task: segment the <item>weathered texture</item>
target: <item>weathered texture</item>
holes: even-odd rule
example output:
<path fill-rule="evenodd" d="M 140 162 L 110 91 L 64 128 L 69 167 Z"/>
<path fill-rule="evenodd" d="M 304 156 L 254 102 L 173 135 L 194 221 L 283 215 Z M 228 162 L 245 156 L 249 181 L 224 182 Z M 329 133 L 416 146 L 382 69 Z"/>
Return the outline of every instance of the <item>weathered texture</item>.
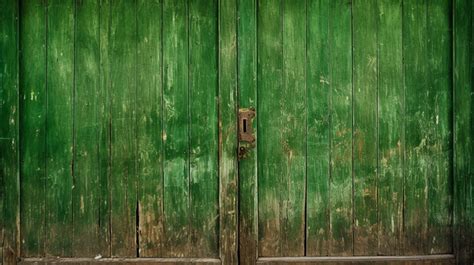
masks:
<path fill-rule="evenodd" d="M 21 234 L 21 256 L 44 256 L 45 214 L 46 172 L 45 164 L 46 146 L 46 44 L 46 4 L 41 0 L 24 2 L 21 6 L 20 33 L 20 83 L 20 104 L 21 108 L 20 131 L 20 146 L 21 206 L 21 224 L 20 228 Z"/>
<path fill-rule="evenodd" d="M 257 146 L 246 143 L 239 143 L 239 147 L 248 148 L 244 159 L 239 160 L 239 192 L 241 196 L 239 196 L 239 240 L 240 264 L 254 264 L 257 257 L 257 208 L 258 199 L 257 194 Z M 239 104 L 240 108 L 254 108 L 258 113 L 257 104 L 257 18 L 257 0 L 238 0 L 238 12 L 239 16 L 237 33 L 239 52 L 238 62 Z M 254 137 L 258 135 L 258 117 L 255 117 L 252 123 L 253 127 Z"/>
<path fill-rule="evenodd" d="M 74 99 L 74 183 L 72 208 L 74 219 L 72 250 L 74 256 L 94 256 L 100 254 L 105 256 L 108 252 L 108 199 L 107 193 L 102 190 L 107 185 L 107 161 L 107 142 L 103 136 L 101 121 L 105 111 L 104 102 L 105 95 L 101 87 L 100 68 L 100 20 L 99 16 L 100 2 L 89 0 L 76 2 L 75 36 Z"/>
<path fill-rule="evenodd" d="M 474 8 L 472 1 L 462 0 L 455 0 L 454 5 L 454 111 L 455 126 L 454 145 L 455 151 L 454 156 L 455 160 L 454 199 L 455 203 L 454 208 L 455 250 L 458 262 L 458 264 L 472 264 L 474 260 L 474 157 L 474 145 L 473 141 L 474 129 L 474 87 L 473 83 L 474 49 L 474 29 L 473 22 L 474 18 L 473 14 Z"/>
<path fill-rule="evenodd" d="M 162 129 L 163 98 L 162 81 L 163 68 L 162 59 L 162 20 L 163 8 L 162 1 L 139 0 L 137 4 L 137 87 L 137 156 L 138 198 L 137 202 L 138 206 L 138 251 L 137 255 L 141 257 L 150 257 L 161 256 L 164 242 L 163 175 L 163 163 L 162 148 L 163 144 Z"/>
<path fill-rule="evenodd" d="M 222 264 L 238 264 L 238 186 L 237 141 L 237 44 L 237 8 L 235 0 L 219 0 L 218 20 L 219 40 L 219 76 L 218 84 L 219 98 L 219 128 L 219 216 L 220 238 L 219 251 Z"/>
<path fill-rule="evenodd" d="M 383 0 L 378 2 L 378 112 L 378 194 L 377 198 L 378 204 L 378 254 L 387 255 L 398 255 L 402 253 L 403 241 L 403 198 L 404 184 L 403 180 L 404 154 L 405 143 L 404 136 L 404 101 L 403 78 L 402 35 L 402 1 Z"/>
<path fill-rule="evenodd" d="M 19 246 L 18 242 L 19 230 L 19 165 L 18 161 L 19 143 L 19 87 L 18 61 L 19 50 L 18 44 L 19 38 L 18 23 L 19 7 L 17 1 L 2 1 L 0 4 L 0 125 L 0 232 L 0 262 L 6 265 L 13 264 L 16 258 L 19 254 Z"/>

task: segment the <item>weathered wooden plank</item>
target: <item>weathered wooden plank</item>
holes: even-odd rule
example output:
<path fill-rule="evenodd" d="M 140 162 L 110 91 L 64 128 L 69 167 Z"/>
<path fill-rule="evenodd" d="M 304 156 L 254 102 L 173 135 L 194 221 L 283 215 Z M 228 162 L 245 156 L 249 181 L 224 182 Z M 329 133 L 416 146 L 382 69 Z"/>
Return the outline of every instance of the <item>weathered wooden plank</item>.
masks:
<path fill-rule="evenodd" d="M 46 66 L 47 70 L 46 129 L 46 197 L 45 206 L 46 210 L 45 249 L 45 254 L 55 256 L 72 256 L 72 234 L 68 231 L 72 231 L 73 225 L 72 197 L 73 189 L 73 154 L 74 150 L 73 137 L 74 55 L 74 1 L 68 1 L 52 0 L 47 2 L 47 57 Z"/>
<path fill-rule="evenodd" d="M 282 97 L 283 52 L 282 35 L 282 4 L 280 0 L 271 0 L 267 1 L 258 1 L 258 60 L 258 94 L 259 98 L 257 108 L 259 112 L 257 118 L 259 135 L 258 144 L 258 240 L 258 256 L 281 256 L 284 239 L 281 238 L 284 228 L 280 221 L 282 208 L 283 174 L 288 173 L 285 168 L 285 159 L 283 151 L 282 136 L 279 130 L 283 122 L 280 111 L 280 101 Z"/>
<path fill-rule="evenodd" d="M 405 84 L 405 94 L 406 98 L 405 113 L 406 160 L 405 167 L 405 209 L 404 213 L 405 249 L 405 254 L 415 254 L 426 253 L 427 239 L 427 219 L 428 215 L 427 186 L 428 177 L 431 177 L 433 173 L 431 161 L 431 153 L 429 149 L 433 139 L 431 119 L 431 106 L 434 102 L 428 86 L 427 58 L 427 26 L 426 1 L 405 0 L 403 4 L 403 41 Z M 425 104 L 419 104 L 421 99 L 427 100 Z"/>
<path fill-rule="evenodd" d="M 73 213 L 74 218 L 73 237 L 73 256 L 94 256 L 99 254 L 104 255 L 108 252 L 107 238 L 108 232 L 108 224 L 104 222 L 104 216 L 109 209 L 102 201 L 103 197 L 107 198 L 107 194 L 102 194 L 101 187 L 101 178 L 108 176 L 101 174 L 101 159 L 100 145 L 101 116 L 105 114 L 102 105 L 104 100 L 100 85 L 100 32 L 99 27 L 100 3 L 96 1 L 76 1 L 74 76 L 74 166 Z"/>
<path fill-rule="evenodd" d="M 163 126 L 164 192 L 165 240 L 163 252 L 163 257 L 180 257 L 187 256 L 190 250 L 189 245 L 190 200 L 189 193 L 189 104 L 188 61 L 189 57 L 188 44 L 188 1 L 180 1 L 164 0 L 163 7 L 163 80 Z"/>
<path fill-rule="evenodd" d="M 278 119 L 280 123 L 279 130 L 272 132 L 280 135 L 279 143 L 274 141 L 273 145 L 280 145 L 283 158 L 280 162 L 280 172 L 283 182 L 281 194 L 280 222 L 282 226 L 280 242 L 281 246 L 281 256 L 305 256 L 305 245 L 306 169 L 306 68 L 306 1 L 283 1 L 283 75 L 281 97 L 278 101 L 280 107 L 271 111 L 280 114 L 274 116 L 273 120 Z"/>
<path fill-rule="evenodd" d="M 329 73 L 331 65 L 329 58 L 329 0 L 309 0 L 307 4 L 308 33 L 307 38 L 307 212 L 306 225 L 307 229 L 306 246 L 308 256 L 327 256 L 329 252 L 329 241 L 330 237 L 329 214 L 330 148 L 330 131 L 329 100 L 330 92 Z"/>
<path fill-rule="evenodd" d="M 427 2 L 428 48 L 429 88 L 432 93 L 433 103 L 432 101 L 433 110 L 431 118 L 433 126 L 432 160 L 433 168 L 433 172 L 428 181 L 428 196 L 429 206 L 428 211 L 429 215 L 428 226 L 428 250 L 430 254 L 452 253 L 452 177 L 452 90 L 451 67 L 452 59 L 451 54 L 452 42 L 450 30 L 450 5 L 448 0 L 436 0 Z"/>
<path fill-rule="evenodd" d="M 217 52 L 217 24 L 217 1 L 201 1 L 191 0 L 189 4 L 189 91 L 190 133 L 190 195 L 190 238 L 191 244 L 190 257 L 219 257 L 218 242 L 219 200 L 218 165 L 218 118 L 217 97 L 218 93 L 217 66 L 218 61 Z"/>
<path fill-rule="evenodd" d="M 4 1 L 0 3 L 0 99 L 0 151 L 1 155 L 0 162 L 0 213 L 2 217 L 0 219 L 0 229 L 2 246 L 0 250 L 0 262 L 3 261 L 3 264 L 11 264 L 19 253 L 19 187 L 19 165 L 18 161 L 19 125 L 19 86 L 18 57 L 19 51 L 18 42 L 19 34 L 18 19 L 19 11 L 17 1 Z"/>
<path fill-rule="evenodd" d="M 111 10 L 110 19 L 109 46 L 111 59 L 109 87 L 110 115 L 110 127 L 111 133 L 110 150 L 111 225 L 111 256 L 136 256 L 136 216 L 137 198 L 136 187 L 137 183 L 136 172 L 136 95 L 137 47 L 136 42 L 137 34 L 136 1 L 123 1 L 109 2 Z"/>
<path fill-rule="evenodd" d="M 100 98 L 99 111 L 99 141 L 98 145 L 99 159 L 99 170 L 101 215 L 99 220 L 102 229 L 105 234 L 102 240 L 107 249 L 106 253 L 100 253 L 105 257 L 111 256 L 111 168 L 111 110 L 110 93 L 112 56 L 112 50 L 109 48 L 111 31 L 111 6 L 108 0 L 99 1 L 100 5 L 99 18 L 99 28 L 100 39 L 99 43 L 100 49 L 100 88 L 98 97 Z"/>
<path fill-rule="evenodd" d="M 217 259 L 207 258 L 105 258 L 101 259 L 87 258 L 28 258 L 20 260 L 19 264 L 25 264 L 23 265 L 32 264 L 79 264 L 83 265 L 94 264 L 115 264 L 119 265 L 132 264 L 148 264 L 150 265 L 155 264 L 159 265 L 190 264 L 222 264 L 221 260 Z"/>
<path fill-rule="evenodd" d="M 222 0 L 218 1 L 219 61 L 218 65 L 219 69 L 218 81 L 219 85 L 218 89 L 219 93 L 219 189 L 219 226 L 220 238 L 219 242 L 220 256 L 222 264 L 238 264 L 238 221 L 237 217 L 238 209 L 238 181 L 237 148 L 237 70 L 237 12 L 237 2 L 233 0 Z"/>
<path fill-rule="evenodd" d="M 239 161 L 239 248 L 240 258 L 239 260 L 241 264 L 255 264 L 257 257 L 257 213 L 258 209 L 257 190 L 257 148 L 256 144 L 246 144 L 240 143 L 243 148 L 249 148 L 244 159 Z M 255 108 L 258 114 L 257 103 L 257 16 L 257 2 L 254 0 L 239 0 L 238 5 L 238 53 L 238 61 L 239 103 L 240 108 Z M 258 119 L 254 118 L 252 125 L 254 134 L 258 142 Z"/>
<path fill-rule="evenodd" d="M 377 176 L 378 128 L 377 124 L 378 94 L 378 65 L 377 34 L 377 2 L 370 0 L 359 0 L 353 2 L 353 75 L 354 81 L 353 95 L 354 99 L 353 108 L 353 140 L 354 196 L 353 200 L 354 210 L 354 255 L 373 255 L 377 253 L 377 236 L 378 226 L 377 213 L 378 209 L 377 200 Z"/>
<path fill-rule="evenodd" d="M 473 40 L 474 32 L 474 28 L 472 23 L 474 18 L 473 11 L 474 6 L 472 1 L 464 0 L 455 0 L 454 5 L 454 105 L 455 132 L 454 139 L 454 218 L 455 244 L 454 248 L 458 264 L 470 264 L 474 262 L 474 241 L 472 236 L 474 233 L 474 210 L 472 206 L 474 203 L 474 192 L 473 188 L 474 172 L 472 165 L 474 164 L 474 151 L 473 138 L 474 124 L 472 116 L 474 112 L 473 74 L 474 58 L 474 45 Z"/>
<path fill-rule="evenodd" d="M 379 139 L 378 148 L 378 166 L 379 170 L 378 183 L 378 254 L 389 255 L 397 255 L 401 253 L 403 240 L 403 194 L 404 138 L 404 104 L 402 46 L 402 1 L 384 0 L 378 2 L 378 63 L 379 67 L 378 80 L 378 135 Z"/>
<path fill-rule="evenodd" d="M 455 260 L 453 255 L 415 255 L 411 256 L 363 256 L 341 257 L 286 257 L 264 258 L 259 258 L 257 264 L 384 264 L 388 265 L 395 264 L 435 264 L 454 264 Z"/>
<path fill-rule="evenodd" d="M 330 22 L 329 41 L 329 60 L 331 64 L 330 76 L 329 80 L 331 92 L 330 106 L 331 126 L 331 163 L 330 200 L 330 216 L 331 238 L 330 255 L 351 255 L 353 242 L 353 218 L 352 211 L 353 207 L 352 198 L 353 187 L 352 178 L 352 51 L 351 38 L 352 34 L 351 23 L 351 14 L 352 2 L 345 0 L 343 1 L 331 1 L 329 9 Z"/>
<path fill-rule="evenodd" d="M 162 91 L 162 34 L 162 1 L 155 1 L 139 0 L 137 10 L 137 28 L 138 32 L 137 61 L 137 103 L 137 149 L 137 167 L 139 208 L 138 212 L 139 230 L 138 253 L 140 257 L 152 257 L 161 256 L 164 236 L 163 207 L 162 140 L 162 108 L 163 104 Z"/>
<path fill-rule="evenodd" d="M 46 184 L 45 180 L 46 126 L 46 7 L 43 0 L 23 2 L 21 6 L 22 19 L 20 21 L 21 25 L 20 42 L 21 55 L 20 59 L 21 87 L 20 101 L 22 118 L 20 122 L 20 151 L 21 163 L 20 167 L 21 181 L 21 252 L 23 257 L 38 256 L 44 256 L 44 244 L 45 200 Z"/>

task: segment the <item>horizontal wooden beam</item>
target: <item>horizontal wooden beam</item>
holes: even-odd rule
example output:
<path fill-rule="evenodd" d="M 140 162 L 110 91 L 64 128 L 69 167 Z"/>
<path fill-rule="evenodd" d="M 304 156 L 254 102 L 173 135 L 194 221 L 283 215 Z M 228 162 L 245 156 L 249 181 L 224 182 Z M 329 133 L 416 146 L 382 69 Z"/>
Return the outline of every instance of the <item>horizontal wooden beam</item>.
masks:
<path fill-rule="evenodd" d="M 426 262 L 432 261 L 438 264 L 454 264 L 455 259 L 454 255 L 450 254 L 444 255 L 430 255 L 408 256 L 368 256 L 334 257 L 270 257 L 260 258 L 257 260 L 257 264 L 285 264 L 289 263 L 308 264 L 331 263 L 352 263 L 362 263 L 366 264 L 383 263 L 387 262 L 404 264 L 404 262 L 410 262 L 410 264 L 418 264 L 415 262 L 419 261 L 421 265 L 422 264 L 426 264 Z"/>
<path fill-rule="evenodd" d="M 147 265 L 156 264 L 199 264 L 221 264 L 221 259 L 205 258 L 101 258 L 97 259 L 93 258 L 22 258 L 18 265 L 23 265 L 34 264 L 38 265 L 45 264 L 102 264 L 106 263 L 109 264 L 149 264 Z"/>

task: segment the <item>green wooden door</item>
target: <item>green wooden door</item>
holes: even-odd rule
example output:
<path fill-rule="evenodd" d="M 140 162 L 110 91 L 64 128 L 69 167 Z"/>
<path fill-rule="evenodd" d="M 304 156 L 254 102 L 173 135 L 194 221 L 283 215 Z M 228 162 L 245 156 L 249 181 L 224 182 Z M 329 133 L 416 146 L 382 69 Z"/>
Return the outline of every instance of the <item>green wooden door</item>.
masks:
<path fill-rule="evenodd" d="M 256 108 L 256 117 L 253 122 L 257 143 L 240 142 L 240 146 L 246 153 L 239 163 L 240 181 L 240 256 L 242 264 L 282 264 L 286 262 L 316 263 L 326 261 L 367 263 L 371 261 L 398 260 L 405 262 L 452 263 L 452 90 L 451 3 L 447 0 L 424 1 L 420 0 L 342 0 L 338 1 L 324 0 L 291 1 L 287 0 L 240 0 L 239 4 L 238 43 L 240 108 Z M 326 257 L 363 256 L 358 258 L 321 258 Z"/>
<path fill-rule="evenodd" d="M 71 257 L 67 262 L 99 262 L 103 257 L 112 262 L 141 263 L 140 257 L 155 263 L 237 264 L 269 264 L 334 262 L 423 264 L 427 263 L 448 264 L 453 263 L 453 181 L 452 4 L 450 0 L 90 0 L 32 0 L 19 3 L 19 143 L 20 173 L 19 255 L 26 265 L 54 257 Z M 256 117 L 253 122 L 256 142 L 238 142 L 237 107 L 256 109 Z"/>
<path fill-rule="evenodd" d="M 20 136 L 21 182 L 20 255 L 26 264 L 53 257 L 89 258 L 88 262 L 100 262 L 101 258 L 153 258 L 156 263 L 231 263 L 237 253 L 231 242 L 235 237 L 235 188 L 236 166 L 234 128 L 232 98 L 221 99 L 220 94 L 233 95 L 235 91 L 225 74 L 219 76 L 218 71 L 232 72 L 223 65 L 231 60 L 220 51 L 232 45 L 225 39 L 218 40 L 218 27 L 226 28 L 235 17 L 224 15 L 235 8 L 215 1 L 135 0 L 110 1 L 82 0 L 32 0 L 20 4 Z M 226 16 L 220 20 L 218 14 Z"/>

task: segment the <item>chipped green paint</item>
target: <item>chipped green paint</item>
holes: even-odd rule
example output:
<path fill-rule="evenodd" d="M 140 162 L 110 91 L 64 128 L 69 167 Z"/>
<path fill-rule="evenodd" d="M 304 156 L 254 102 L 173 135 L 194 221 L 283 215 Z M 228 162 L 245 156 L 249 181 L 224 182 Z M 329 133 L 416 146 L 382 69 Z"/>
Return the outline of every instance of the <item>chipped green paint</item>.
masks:
<path fill-rule="evenodd" d="M 176 0 L 67 0 L 31 0 L 17 5 L 12 1 L 2 1 L 0 22 L 0 102 L 1 194 L 0 201 L 3 259 L 7 265 L 18 254 L 23 257 L 63 256 L 68 257 L 172 257 L 171 262 L 216 262 L 219 257 L 222 264 L 256 264 L 258 257 L 457 254 L 459 264 L 473 263 L 472 150 L 472 4 L 467 0 L 297 0 Z M 257 142 L 245 158 L 237 162 L 237 108 L 257 108 L 254 126 Z"/>

